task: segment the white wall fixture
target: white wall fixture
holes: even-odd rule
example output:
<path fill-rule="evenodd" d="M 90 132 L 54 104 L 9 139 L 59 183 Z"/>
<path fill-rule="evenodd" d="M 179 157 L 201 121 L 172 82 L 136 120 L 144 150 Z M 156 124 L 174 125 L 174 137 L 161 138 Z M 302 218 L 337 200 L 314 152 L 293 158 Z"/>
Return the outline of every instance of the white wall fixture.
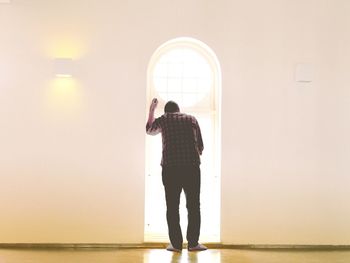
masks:
<path fill-rule="evenodd" d="M 299 82 L 312 82 L 313 80 L 313 67 L 311 64 L 305 63 L 300 63 L 296 65 L 295 78 L 296 81 Z"/>
<path fill-rule="evenodd" d="M 57 77 L 70 77 L 72 76 L 73 64 L 73 60 L 70 58 L 55 58 L 54 63 L 54 72 Z"/>

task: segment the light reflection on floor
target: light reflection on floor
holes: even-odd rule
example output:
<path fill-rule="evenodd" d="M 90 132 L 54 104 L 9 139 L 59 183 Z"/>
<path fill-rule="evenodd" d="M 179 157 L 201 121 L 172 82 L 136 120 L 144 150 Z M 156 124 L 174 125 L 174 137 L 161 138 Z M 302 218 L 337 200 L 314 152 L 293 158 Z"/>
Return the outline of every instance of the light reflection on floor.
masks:
<path fill-rule="evenodd" d="M 219 251 L 215 251 L 211 250 L 199 252 L 189 252 L 185 249 L 180 253 L 174 253 L 167 251 L 163 249 L 154 249 L 156 250 L 151 250 L 148 254 L 144 254 L 144 263 L 156 263 L 160 262 L 165 263 L 185 263 L 189 262 L 202 263 L 221 263 L 221 257 Z"/>

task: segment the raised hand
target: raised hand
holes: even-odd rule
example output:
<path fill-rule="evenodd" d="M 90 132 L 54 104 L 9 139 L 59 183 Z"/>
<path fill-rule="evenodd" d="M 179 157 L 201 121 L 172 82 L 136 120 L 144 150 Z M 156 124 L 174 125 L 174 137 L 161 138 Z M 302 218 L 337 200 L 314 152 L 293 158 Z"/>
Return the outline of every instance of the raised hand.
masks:
<path fill-rule="evenodd" d="M 150 111 L 154 111 L 156 108 L 158 104 L 158 102 L 157 98 L 153 98 L 150 106 Z"/>

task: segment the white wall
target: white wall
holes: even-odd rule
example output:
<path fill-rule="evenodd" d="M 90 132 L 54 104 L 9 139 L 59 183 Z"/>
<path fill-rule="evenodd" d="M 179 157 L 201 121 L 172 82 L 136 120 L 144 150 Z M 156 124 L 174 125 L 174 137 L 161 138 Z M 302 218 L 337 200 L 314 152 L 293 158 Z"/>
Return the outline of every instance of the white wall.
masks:
<path fill-rule="evenodd" d="M 91 242 L 138 243 L 143 241 L 145 105 L 146 101 L 146 72 L 149 59 L 157 47 L 169 39 L 181 36 L 194 37 L 208 44 L 217 54 L 223 70 L 222 140 L 222 243 L 247 244 L 350 244 L 350 210 L 346 200 L 350 198 L 349 190 L 350 157 L 349 123 L 350 97 L 348 69 L 350 54 L 350 3 L 345 0 L 275 0 L 163 1 L 159 0 L 143 1 L 69 1 L 17 0 L 10 4 L 0 4 L 0 201 L 0 242 Z M 76 60 L 74 79 L 67 83 L 56 83 L 52 73 L 52 57 L 69 56 Z M 310 83 L 295 83 L 294 78 L 295 65 L 300 62 L 312 63 L 315 70 L 314 81 Z"/>

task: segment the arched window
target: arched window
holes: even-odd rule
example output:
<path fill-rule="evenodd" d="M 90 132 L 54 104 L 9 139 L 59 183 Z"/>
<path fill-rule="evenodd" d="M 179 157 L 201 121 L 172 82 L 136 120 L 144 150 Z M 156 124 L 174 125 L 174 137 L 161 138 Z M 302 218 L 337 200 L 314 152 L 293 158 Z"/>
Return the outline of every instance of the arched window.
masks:
<path fill-rule="evenodd" d="M 216 242 L 220 241 L 220 132 L 221 73 L 217 58 L 213 51 L 204 43 L 192 38 L 176 38 L 161 45 L 154 53 L 150 61 L 147 74 L 147 111 L 152 98 L 159 98 L 159 104 L 155 114 L 157 118 L 163 114 L 164 105 L 169 100 L 173 100 L 179 104 L 181 112 L 187 113 L 196 117 L 201 128 L 204 144 L 204 150 L 201 160 L 201 213 L 202 217 L 200 242 Z M 162 242 L 168 239 L 165 214 L 166 208 L 163 187 L 161 177 L 161 136 L 152 137 L 146 136 L 146 161 L 145 218 L 145 242 Z M 182 228 L 185 232 L 187 225 L 187 212 L 185 206 L 185 197 L 181 196 L 180 213 Z"/>

